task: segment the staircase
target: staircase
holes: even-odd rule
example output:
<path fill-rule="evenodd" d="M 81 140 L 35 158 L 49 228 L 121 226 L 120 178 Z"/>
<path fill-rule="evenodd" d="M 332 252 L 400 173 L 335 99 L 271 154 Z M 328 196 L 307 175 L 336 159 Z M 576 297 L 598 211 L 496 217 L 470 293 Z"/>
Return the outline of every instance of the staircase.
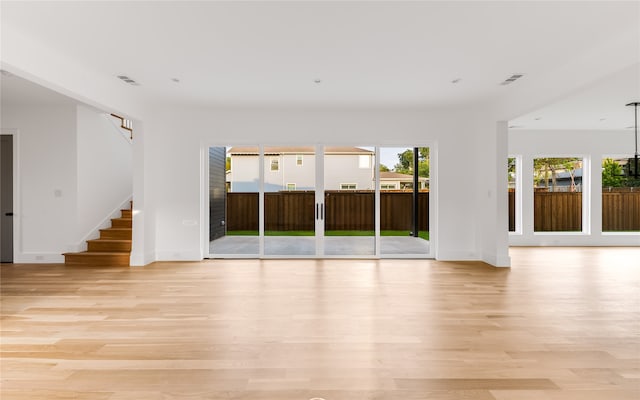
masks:
<path fill-rule="evenodd" d="M 87 266 L 110 267 L 129 267 L 132 237 L 132 211 L 131 210 L 121 210 L 121 217 L 117 218 L 111 219 L 112 227 L 100 230 L 100 239 L 87 240 L 87 251 L 75 253 L 65 253 L 65 265 L 70 266 Z"/>

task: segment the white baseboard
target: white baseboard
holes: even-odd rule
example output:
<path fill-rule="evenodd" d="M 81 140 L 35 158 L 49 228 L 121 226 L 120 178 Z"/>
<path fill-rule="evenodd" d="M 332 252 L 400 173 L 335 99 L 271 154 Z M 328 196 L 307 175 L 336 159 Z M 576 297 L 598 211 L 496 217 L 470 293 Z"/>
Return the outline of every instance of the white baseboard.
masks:
<path fill-rule="evenodd" d="M 156 251 L 156 261 L 200 261 L 203 259 L 201 255 L 199 250 L 190 251 L 176 250 L 163 250 L 161 251 Z"/>
<path fill-rule="evenodd" d="M 443 261 L 478 261 L 480 260 L 477 254 L 473 252 L 453 251 L 444 251 L 440 250 L 437 255 L 436 260 Z"/>
<path fill-rule="evenodd" d="M 508 254 L 504 254 L 498 255 L 493 253 L 491 254 L 483 254 L 482 261 L 495 267 L 501 267 L 510 268 L 511 264 L 510 256 Z"/>
<path fill-rule="evenodd" d="M 145 253 L 133 253 L 132 251 L 130 258 L 130 266 L 135 267 L 139 267 L 144 266 L 156 261 L 155 253 L 151 252 Z"/>
<path fill-rule="evenodd" d="M 60 263 L 64 263 L 64 256 L 59 253 L 21 253 L 15 254 L 14 261 L 15 264 L 27 263 L 31 264 L 32 263 L 36 264 L 43 263 L 41 264 Z"/>

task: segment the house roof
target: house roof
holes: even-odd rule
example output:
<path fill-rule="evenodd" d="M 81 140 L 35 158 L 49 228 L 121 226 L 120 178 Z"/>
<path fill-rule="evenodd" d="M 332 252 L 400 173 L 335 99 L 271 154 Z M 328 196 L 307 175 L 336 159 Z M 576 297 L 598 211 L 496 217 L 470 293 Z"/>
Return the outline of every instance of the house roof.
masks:
<path fill-rule="evenodd" d="M 413 179 L 413 175 L 408 174 L 404 174 L 392 171 L 381 171 L 380 174 L 380 179 L 383 180 L 393 180 L 408 181 L 412 181 Z M 420 182 L 421 181 L 426 181 L 429 179 L 424 177 L 419 177 Z"/>
<path fill-rule="evenodd" d="M 314 146 L 270 146 L 264 148 L 265 154 L 314 154 L 316 150 Z M 369 154 L 373 154 L 373 151 L 368 150 L 356 147 L 340 146 L 342 147 L 334 146 L 327 146 L 325 149 L 325 154 L 360 154 L 364 155 Z M 254 146 L 234 146 L 229 149 L 228 153 L 232 155 L 258 155 L 258 147 Z"/>

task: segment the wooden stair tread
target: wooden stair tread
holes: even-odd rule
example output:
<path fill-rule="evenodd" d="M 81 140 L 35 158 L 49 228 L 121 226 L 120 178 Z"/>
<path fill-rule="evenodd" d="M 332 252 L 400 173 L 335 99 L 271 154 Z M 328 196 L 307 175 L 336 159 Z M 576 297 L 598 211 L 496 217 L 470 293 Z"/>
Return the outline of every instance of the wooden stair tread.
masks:
<path fill-rule="evenodd" d="M 85 252 L 69 253 L 65 253 L 62 255 L 67 256 L 71 255 L 90 256 L 106 256 L 115 255 L 119 256 L 126 255 L 130 255 L 130 253 L 128 252 L 95 252 L 83 251 Z"/>
<path fill-rule="evenodd" d="M 128 267 L 131 252 L 132 236 L 132 210 L 122 209 L 120 218 L 111 218 L 112 227 L 100 229 L 100 238 L 88 240 L 86 241 L 88 249 L 82 252 L 64 253 L 65 259 L 65 264 L 71 266 L 77 266 L 122 267 Z"/>
<path fill-rule="evenodd" d="M 92 240 L 87 240 L 87 242 L 101 242 L 118 243 L 131 242 L 131 240 L 129 239 L 90 239 Z"/>

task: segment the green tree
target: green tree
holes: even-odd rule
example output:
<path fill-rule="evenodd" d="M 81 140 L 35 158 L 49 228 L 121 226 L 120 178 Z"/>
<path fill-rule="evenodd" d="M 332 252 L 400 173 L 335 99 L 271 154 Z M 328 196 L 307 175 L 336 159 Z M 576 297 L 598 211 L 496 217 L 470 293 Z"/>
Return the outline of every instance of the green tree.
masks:
<path fill-rule="evenodd" d="M 570 174 L 573 184 L 573 174 L 581 159 L 579 158 L 536 158 L 534 161 L 534 184 L 542 184 L 544 187 L 549 188 L 549 178 L 551 178 L 551 185 L 552 191 L 555 191 L 557 174 L 559 170 L 567 170 Z"/>
<path fill-rule="evenodd" d="M 516 163 L 516 158 L 511 157 L 509 158 L 508 159 L 508 182 L 512 182 L 515 181 Z"/>
<path fill-rule="evenodd" d="M 575 178 L 575 171 L 579 164 L 579 160 L 573 159 L 568 159 L 564 161 L 562 165 L 567 172 L 569 173 L 571 181 L 571 192 L 575 192 L 577 188 L 576 189 Z"/>
<path fill-rule="evenodd" d="M 386 165 L 382 164 L 380 164 L 380 172 L 389 172 L 390 170 Z"/>
<path fill-rule="evenodd" d="M 231 168 L 231 157 L 226 157 L 226 167 L 225 171 L 229 171 Z"/>
<path fill-rule="evenodd" d="M 619 163 L 614 160 L 610 158 L 605 158 L 602 163 L 602 187 L 619 187 L 624 186 L 625 180 L 622 167 Z"/>
<path fill-rule="evenodd" d="M 394 167 L 394 171 L 400 173 L 412 175 L 413 173 L 413 149 L 408 149 L 403 152 L 398 154 L 398 163 Z M 418 175 L 421 177 L 429 177 L 430 168 L 429 163 L 429 147 L 420 147 L 418 150 Z"/>

